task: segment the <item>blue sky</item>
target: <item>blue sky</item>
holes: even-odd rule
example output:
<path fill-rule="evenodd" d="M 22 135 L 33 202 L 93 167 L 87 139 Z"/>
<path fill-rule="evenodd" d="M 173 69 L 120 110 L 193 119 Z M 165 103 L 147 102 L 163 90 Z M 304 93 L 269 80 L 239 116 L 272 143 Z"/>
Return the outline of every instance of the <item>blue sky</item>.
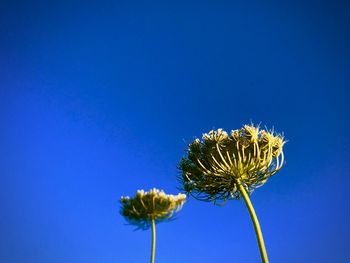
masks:
<path fill-rule="evenodd" d="M 316 4 L 310 1 L 218 1 L 214 2 L 192 1 L 157 2 L 115 1 L 3 1 L 0 10 L 0 206 L 0 261 L 5 263 L 114 262 L 122 263 L 149 262 L 151 231 L 134 231 L 119 214 L 118 198 L 122 195 L 131 195 L 138 189 L 160 188 L 170 193 L 178 193 L 177 171 L 176 167 L 188 144 L 195 137 L 214 128 L 235 129 L 252 121 L 284 133 L 288 142 L 285 146 L 286 164 L 267 184 L 253 193 L 251 198 L 259 217 L 271 262 L 350 262 L 350 226 L 349 165 L 349 137 L 350 31 L 349 4 L 338 1 L 321 1 Z M 259 254 L 251 221 L 242 201 L 232 201 L 223 207 L 190 199 L 174 222 L 158 224 L 158 238 L 156 262 L 259 262 Z"/>

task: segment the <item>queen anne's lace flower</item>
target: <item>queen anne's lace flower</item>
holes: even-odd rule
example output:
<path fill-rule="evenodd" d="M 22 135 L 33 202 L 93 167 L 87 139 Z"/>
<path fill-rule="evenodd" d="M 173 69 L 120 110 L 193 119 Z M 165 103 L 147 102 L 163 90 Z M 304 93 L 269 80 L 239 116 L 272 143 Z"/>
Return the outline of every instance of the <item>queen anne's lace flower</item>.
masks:
<path fill-rule="evenodd" d="M 189 145 L 186 158 L 182 158 L 179 167 L 182 172 L 180 178 L 182 182 L 184 190 L 200 200 L 211 201 L 234 199 L 239 199 L 241 195 L 238 184 L 243 185 L 245 189 L 249 192 L 265 183 L 267 179 L 277 172 L 282 166 L 284 162 L 283 147 L 285 142 L 283 136 L 276 134 L 272 131 L 266 131 L 252 125 L 245 125 L 242 129 L 231 131 L 230 134 L 221 129 L 204 134 L 201 140 L 197 138 Z"/>
<path fill-rule="evenodd" d="M 131 198 L 127 196 L 125 197 L 121 197 L 120 201 L 122 205 L 121 213 L 127 220 L 131 224 L 135 225 L 139 228 L 144 229 L 148 229 L 151 225 L 151 220 L 155 220 L 156 223 L 170 219 L 181 209 L 186 200 L 186 194 L 171 195 L 167 195 L 164 191 L 160 190 L 154 188 L 147 192 L 143 190 L 138 190 L 135 197 Z"/>

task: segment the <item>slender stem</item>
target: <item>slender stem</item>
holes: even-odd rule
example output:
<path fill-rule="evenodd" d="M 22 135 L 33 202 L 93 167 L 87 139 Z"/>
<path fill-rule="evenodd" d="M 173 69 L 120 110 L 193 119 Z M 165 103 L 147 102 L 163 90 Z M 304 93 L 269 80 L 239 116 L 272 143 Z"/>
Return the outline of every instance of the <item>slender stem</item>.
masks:
<path fill-rule="evenodd" d="M 257 217 L 253 206 L 247 193 L 247 192 L 244 187 L 241 183 L 238 183 L 238 186 L 246 205 L 253 223 L 260 252 L 262 261 L 264 263 L 269 263 L 266 250 L 259 222 Z"/>
<path fill-rule="evenodd" d="M 153 218 L 151 219 L 152 229 L 152 239 L 151 256 L 151 261 L 149 262 L 154 263 L 155 255 L 156 238 L 156 232 L 155 219 Z"/>

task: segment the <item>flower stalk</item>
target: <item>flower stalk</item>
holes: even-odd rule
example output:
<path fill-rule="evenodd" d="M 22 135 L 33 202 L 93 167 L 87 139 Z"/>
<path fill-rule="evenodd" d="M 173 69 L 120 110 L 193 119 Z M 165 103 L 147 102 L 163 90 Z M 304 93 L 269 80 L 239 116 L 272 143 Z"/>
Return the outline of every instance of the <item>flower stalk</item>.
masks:
<path fill-rule="evenodd" d="M 151 220 L 152 230 L 152 239 L 151 254 L 151 258 L 150 262 L 153 263 L 154 263 L 155 256 L 156 240 L 156 230 L 155 219 L 152 218 Z"/>
<path fill-rule="evenodd" d="M 269 263 L 268 258 L 266 250 L 262 233 L 260 225 L 253 206 L 247 193 L 243 185 L 242 184 L 238 184 L 239 190 L 242 196 L 250 215 L 251 219 L 253 223 L 258 244 L 261 257 L 263 263 Z"/>

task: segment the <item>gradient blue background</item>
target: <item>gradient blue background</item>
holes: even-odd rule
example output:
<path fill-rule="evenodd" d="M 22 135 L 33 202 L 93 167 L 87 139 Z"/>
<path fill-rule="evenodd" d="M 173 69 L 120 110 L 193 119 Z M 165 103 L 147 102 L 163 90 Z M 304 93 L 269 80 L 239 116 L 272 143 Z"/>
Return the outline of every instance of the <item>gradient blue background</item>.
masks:
<path fill-rule="evenodd" d="M 339 1 L 231 1 L 204 2 L 200 1 L 147 2 L 119 1 L 1 1 L 0 9 L 0 263 L 78 263 L 118 263 L 149 262 L 151 231 L 133 231 L 119 214 L 118 198 L 122 195 L 132 195 L 138 189 L 161 188 L 170 193 L 177 193 L 176 166 L 190 140 L 213 128 L 236 129 L 251 121 L 282 131 L 289 141 L 285 147 L 286 163 L 283 169 L 263 187 L 253 193 L 252 199 L 260 219 L 271 262 L 350 262 L 349 130 L 350 38 L 350 5 Z M 259 255 L 252 224 L 242 201 L 231 201 L 224 208 L 190 199 L 174 222 L 158 225 L 157 262 L 259 262 Z"/>

